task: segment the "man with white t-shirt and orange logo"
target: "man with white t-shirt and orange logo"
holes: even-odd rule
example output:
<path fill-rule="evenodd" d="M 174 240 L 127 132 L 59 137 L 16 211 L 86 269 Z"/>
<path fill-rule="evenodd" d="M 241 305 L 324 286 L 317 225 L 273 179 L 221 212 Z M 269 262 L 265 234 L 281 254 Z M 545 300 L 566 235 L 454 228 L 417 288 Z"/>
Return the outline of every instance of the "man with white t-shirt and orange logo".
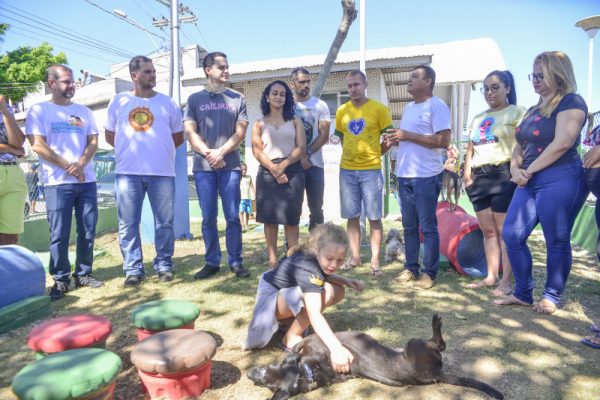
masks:
<path fill-rule="evenodd" d="M 144 199 L 147 192 L 154 217 L 155 225 L 155 242 L 156 256 L 152 264 L 161 282 L 173 280 L 173 270 L 172 257 L 174 250 L 174 231 L 173 227 L 175 188 L 175 150 L 184 141 L 181 110 L 171 98 L 155 91 L 156 81 L 156 72 L 151 59 L 144 56 L 136 56 L 129 62 L 129 68 L 134 87 L 133 92 L 118 93 L 109 104 L 105 132 L 107 142 L 115 147 L 116 171 L 115 185 L 119 227 L 119 240 L 124 262 L 123 266 L 126 276 L 124 286 L 137 286 L 145 275 L 139 227 Z"/>

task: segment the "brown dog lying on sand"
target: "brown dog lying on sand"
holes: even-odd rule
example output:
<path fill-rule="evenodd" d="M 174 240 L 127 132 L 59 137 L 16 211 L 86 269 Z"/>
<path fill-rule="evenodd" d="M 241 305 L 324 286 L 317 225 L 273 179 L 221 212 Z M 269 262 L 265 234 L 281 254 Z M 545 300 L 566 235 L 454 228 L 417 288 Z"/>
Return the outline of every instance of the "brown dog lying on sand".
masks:
<path fill-rule="evenodd" d="M 328 385 L 356 377 L 364 377 L 391 386 L 419 385 L 437 383 L 445 383 L 477 389 L 497 399 L 505 398 L 500 392 L 486 383 L 470 378 L 448 375 L 442 371 L 442 351 L 446 348 L 441 333 L 441 318 L 435 313 L 432 321 L 433 335 L 431 339 L 411 339 L 407 344 L 406 348 L 397 350 L 384 346 L 368 335 L 360 332 L 347 331 L 335 333 L 339 340 L 354 356 L 350 374 L 346 375 L 336 374 L 332 367 L 328 349 L 316 334 L 310 335 L 294 346 L 293 351 L 282 362 L 262 367 L 252 368 L 247 375 L 256 385 L 268 387 L 274 392 L 272 400 L 281 400 Z"/>

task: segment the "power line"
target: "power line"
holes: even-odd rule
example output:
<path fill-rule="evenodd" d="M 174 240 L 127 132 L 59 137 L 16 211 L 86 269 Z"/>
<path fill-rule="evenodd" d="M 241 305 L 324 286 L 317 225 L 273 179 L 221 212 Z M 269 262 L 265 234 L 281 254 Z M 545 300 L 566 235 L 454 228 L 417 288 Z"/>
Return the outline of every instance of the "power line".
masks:
<path fill-rule="evenodd" d="M 79 50 L 73 49 L 61 44 L 60 47 L 65 50 L 83 55 L 103 61 L 111 63 L 115 63 L 118 61 L 106 59 L 98 56 L 83 52 Z M 22 30 L 33 34 L 38 35 L 39 33 L 27 30 L 27 29 L 17 26 L 12 26 L 11 32 L 20 36 L 35 40 L 43 40 L 47 38 L 40 37 L 34 37 L 20 33 L 21 32 L 16 32 L 12 29 Z M 65 42 L 59 39 L 53 39 L 53 41 L 60 42 Z"/>
<path fill-rule="evenodd" d="M 130 21 L 126 18 L 122 18 L 118 16 L 117 16 L 112 12 L 104 8 L 90 0 L 83 0 L 86 2 L 113 16 L 113 17 L 118 18 L 136 27 L 146 31 L 147 32 L 152 35 L 164 40 L 164 37 L 161 36 L 148 30 L 145 30 L 145 28 L 141 27 Z"/>
<path fill-rule="evenodd" d="M 52 35 L 67 39 L 77 43 L 103 52 L 127 57 L 132 56 L 128 53 L 122 52 L 109 47 L 101 46 L 103 47 L 96 46 L 87 42 L 83 39 L 75 38 L 63 35 L 55 32 L 55 31 L 39 27 L 28 23 L 10 16 L 0 13 L 0 15 L 11 20 L 44 32 L 46 32 Z M 58 28 L 54 30 L 61 32 Z"/>
<path fill-rule="evenodd" d="M 116 47 L 111 44 L 100 41 L 88 35 L 82 35 L 78 32 L 60 25 L 53 21 L 48 20 L 35 15 L 27 11 L 18 8 L 14 6 L 9 6 L 12 8 L 28 15 L 26 15 L 10 10 L 0 6 L 1 9 L 24 18 L 29 21 L 58 31 L 82 40 L 89 47 L 97 48 L 98 46 L 105 49 L 109 49 L 112 51 L 116 51 L 122 54 L 127 54 L 127 51 Z M 75 40 L 69 37 L 67 39 L 75 41 Z M 38 27 L 33 27 L 37 29 L 43 29 Z M 49 24 L 44 23 L 39 21 L 43 21 Z M 35 22 L 35 19 L 40 20 Z M 94 43 L 96 47 L 92 45 Z"/>
<path fill-rule="evenodd" d="M 201 37 L 206 45 L 206 50 L 209 50 L 210 52 L 210 46 L 202 33 L 197 24 L 198 23 L 194 23 L 194 25 L 198 31 Z"/>

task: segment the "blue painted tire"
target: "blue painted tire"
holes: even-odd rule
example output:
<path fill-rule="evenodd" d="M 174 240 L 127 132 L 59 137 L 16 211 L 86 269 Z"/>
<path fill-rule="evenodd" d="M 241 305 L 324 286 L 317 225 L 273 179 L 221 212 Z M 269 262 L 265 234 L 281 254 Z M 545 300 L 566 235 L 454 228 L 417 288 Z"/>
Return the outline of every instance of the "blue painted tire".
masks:
<path fill-rule="evenodd" d="M 32 296 L 39 296 L 45 294 L 45 281 L 46 275 L 41 261 L 34 253 L 27 249 L 16 245 L 10 245 L 6 246 L 0 246 L 0 276 L 2 280 L 2 284 L 0 284 L 0 308 Z"/>

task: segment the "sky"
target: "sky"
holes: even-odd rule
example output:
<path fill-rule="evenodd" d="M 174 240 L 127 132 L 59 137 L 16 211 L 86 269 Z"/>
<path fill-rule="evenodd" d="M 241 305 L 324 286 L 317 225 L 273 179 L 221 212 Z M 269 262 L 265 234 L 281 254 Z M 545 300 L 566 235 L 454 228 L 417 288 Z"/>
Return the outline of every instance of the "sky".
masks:
<path fill-rule="evenodd" d="M 366 0 L 366 45 L 368 49 L 407 46 L 488 37 L 496 41 L 504 57 L 507 66 L 515 76 L 519 104 L 529 107 L 538 101 L 527 76 L 531 71 L 533 58 L 542 51 L 561 50 L 568 54 L 573 63 L 580 94 L 587 98 L 588 50 L 589 37 L 582 29 L 574 26 L 576 21 L 592 15 L 600 15 L 600 0 L 439 0 L 419 1 Z M 156 48 L 149 36 L 160 46 L 163 42 L 168 45 L 168 28 L 163 31 L 152 26 L 152 18 L 168 17 L 169 9 L 155 0 L 0 0 L 0 21 L 12 25 L 0 46 L 0 54 L 22 46 L 36 46 L 45 40 L 66 54 L 70 66 L 76 71 L 86 69 L 103 76 L 109 74 L 111 64 L 127 61 L 132 55 L 152 53 Z M 226 1 L 182 0 L 199 19 L 196 23 L 183 24 L 180 39 L 183 46 L 196 43 L 208 50 L 226 51 L 230 64 L 275 58 L 293 57 L 326 53 L 334 37 L 342 15 L 340 0 L 272 0 L 262 1 L 230 0 Z M 600 33 L 594 46 L 593 111 L 600 110 Z M 359 20 L 353 24 L 341 51 L 359 50 Z M 132 22 L 145 28 L 148 33 L 110 13 L 114 8 L 124 11 Z M 479 92 L 474 92 L 475 101 L 471 105 L 471 111 L 480 112 L 485 105 Z"/>

